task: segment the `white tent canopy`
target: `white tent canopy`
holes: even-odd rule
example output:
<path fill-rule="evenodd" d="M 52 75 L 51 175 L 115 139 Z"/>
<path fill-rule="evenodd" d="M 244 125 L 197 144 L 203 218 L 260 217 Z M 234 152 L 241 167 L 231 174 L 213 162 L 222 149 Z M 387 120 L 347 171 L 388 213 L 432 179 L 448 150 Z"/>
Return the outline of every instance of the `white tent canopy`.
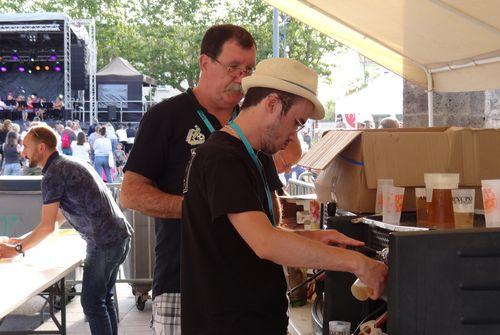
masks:
<path fill-rule="evenodd" d="M 412 82 L 431 91 L 456 92 L 496 89 L 500 88 L 500 2 L 496 0 L 378 0 L 264 0 L 269 4 L 313 27 Z M 430 116 L 429 120 L 432 124 L 432 94 L 429 98 Z"/>

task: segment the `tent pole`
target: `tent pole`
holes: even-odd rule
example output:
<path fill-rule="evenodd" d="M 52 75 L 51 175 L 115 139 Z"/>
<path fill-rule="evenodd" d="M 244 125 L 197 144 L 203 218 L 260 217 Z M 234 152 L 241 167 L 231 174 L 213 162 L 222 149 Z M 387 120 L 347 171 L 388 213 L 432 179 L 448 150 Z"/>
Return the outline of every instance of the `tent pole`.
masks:
<path fill-rule="evenodd" d="M 277 8 L 274 8 L 273 11 L 273 57 L 275 58 L 279 57 L 279 12 Z"/>
<path fill-rule="evenodd" d="M 428 108 L 428 124 L 429 128 L 434 126 L 433 111 L 433 86 L 432 73 L 428 70 L 425 71 L 427 78 L 427 88 Z"/>

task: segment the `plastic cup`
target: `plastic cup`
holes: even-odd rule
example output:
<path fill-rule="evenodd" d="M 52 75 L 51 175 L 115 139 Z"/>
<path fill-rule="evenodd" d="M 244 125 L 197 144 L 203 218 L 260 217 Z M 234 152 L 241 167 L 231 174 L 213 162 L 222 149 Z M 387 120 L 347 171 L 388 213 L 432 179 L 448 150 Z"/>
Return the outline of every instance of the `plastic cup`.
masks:
<path fill-rule="evenodd" d="M 368 299 L 373 293 L 373 289 L 369 287 L 365 284 L 358 278 L 353 284 L 351 287 L 351 292 L 356 299 L 362 301 L 364 301 Z"/>
<path fill-rule="evenodd" d="M 415 188 L 416 210 L 417 226 L 420 227 L 427 227 L 427 200 L 426 189 L 424 188 Z"/>
<path fill-rule="evenodd" d="M 393 180 L 391 179 L 378 179 L 377 182 L 377 192 L 376 196 L 375 213 L 378 214 L 382 213 L 383 209 L 383 190 L 385 186 L 393 186 Z"/>
<path fill-rule="evenodd" d="M 398 225 L 400 221 L 401 213 L 403 205 L 404 193 L 405 188 L 389 186 L 385 186 L 383 194 L 383 222 Z"/>
<path fill-rule="evenodd" d="M 329 321 L 329 335 L 350 335 L 350 332 L 351 326 L 350 322 L 344 321 Z"/>
<path fill-rule="evenodd" d="M 452 192 L 452 198 L 455 224 L 455 228 L 473 228 L 474 218 L 475 191 L 474 189 L 473 189 L 453 189 Z"/>
<path fill-rule="evenodd" d="M 500 227 L 500 180 L 482 180 L 482 190 L 484 210 L 485 215 L 486 227 Z"/>
<path fill-rule="evenodd" d="M 458 189 L 459 179 L 459 173 L 424 173 L 424 179 L 427 192 L 427 196 L 428 212 L 427 210 L 428 217 L 427 219 L 430 226 L 438 228 L 454 228 L 454 219 L 451 189 Z"/>

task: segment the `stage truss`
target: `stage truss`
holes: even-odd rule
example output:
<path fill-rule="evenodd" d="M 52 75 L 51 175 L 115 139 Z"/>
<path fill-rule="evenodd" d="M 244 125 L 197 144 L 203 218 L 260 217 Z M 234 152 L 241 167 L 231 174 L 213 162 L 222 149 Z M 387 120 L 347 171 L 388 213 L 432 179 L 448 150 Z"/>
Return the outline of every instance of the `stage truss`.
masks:
<path fill-rule="evenodd" d="M 85 41 L 86 53 L 86 59 L 89 83 L 88 93 L 89 99 L 89 121 L 92 123 L 97 117 L 96 77 L 97 67 L 97 48 L 95 34 L 95 19 L 72 19 L 65 15 L 63 27 L 64 41 L 64 100 L 66 109 L 73 109 L 74 100 L 72 96 L 71 73 L 71 37 L 72 27 L 79 29 L 83 27 L 88 35 L 88 37 Z M 54 31 L 60 31 L 59 24 L 31 24 L 27 23 L 18 25 L 14 24 L 0 25 L 0 32 L 12 33 L 13 32 L 38 32 L 45 31 L 49 32 Z"/>

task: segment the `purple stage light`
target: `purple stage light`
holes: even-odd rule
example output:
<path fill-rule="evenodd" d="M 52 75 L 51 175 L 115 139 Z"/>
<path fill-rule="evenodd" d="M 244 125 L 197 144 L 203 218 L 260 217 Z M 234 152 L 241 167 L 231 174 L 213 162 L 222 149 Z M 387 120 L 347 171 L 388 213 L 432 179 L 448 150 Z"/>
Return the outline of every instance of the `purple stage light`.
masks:
<path fill-rule="evenodd" d="M 55 66 L 54 69 L 56 72 L 59 72 L 63 69 L 59 66 Z"/>
<path fill-rule="evenodd" d="M 49 61 L 56 61 L 57 60 L 57 56 L 56 55 L 52 55 L 49 57 Z"/>
<path fill-rule="evenodd" d="M 5 66 L 1 66 L 0 69 L 1 72 L 7 72 L 7 68 Z"/>
<path fill-rule="evenodd" d="M 19 56 L 15 55 L 13 55 L 12 58 L 13 61 L 19 61 Z"/>
<path fill-rule="evenodd" d="M 18 69 L 19 72 L 25 72 L 25 68 L 23 66 L 19 66 Z"/>

